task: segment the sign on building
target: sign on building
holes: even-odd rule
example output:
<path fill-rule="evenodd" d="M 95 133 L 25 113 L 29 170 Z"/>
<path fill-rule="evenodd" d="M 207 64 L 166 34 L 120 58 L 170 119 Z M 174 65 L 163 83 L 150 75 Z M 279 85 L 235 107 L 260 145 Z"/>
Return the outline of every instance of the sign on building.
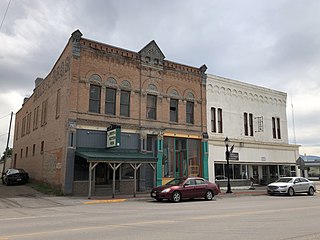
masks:
<path fill-rule="evenodd" d="M 112 125 L 107 128 L 107 137 L 106 148 L 120 147 L 121 133 L 121 126 L 116 125 Z"/>

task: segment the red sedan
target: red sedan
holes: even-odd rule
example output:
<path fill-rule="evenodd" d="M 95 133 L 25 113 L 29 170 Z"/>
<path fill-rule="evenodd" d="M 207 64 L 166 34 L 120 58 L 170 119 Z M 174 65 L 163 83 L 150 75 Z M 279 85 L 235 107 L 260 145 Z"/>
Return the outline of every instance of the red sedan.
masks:
<path fill-rule="evenodd" d="M 199 177 L 191 177 L 187 178 L 177 178 L 172 180 L 166 184 L 158 187 L 153 188 L 151 192 L 151 197 L 158 201 L 162 201 L 163 199 L 167 199 L 173 202 L 178 202 L 184 199 L 200 198 L 204 198 L 207 200 L 213 200 L 214 196 L 219 194 L 220 190 L 216 184 Z"/>

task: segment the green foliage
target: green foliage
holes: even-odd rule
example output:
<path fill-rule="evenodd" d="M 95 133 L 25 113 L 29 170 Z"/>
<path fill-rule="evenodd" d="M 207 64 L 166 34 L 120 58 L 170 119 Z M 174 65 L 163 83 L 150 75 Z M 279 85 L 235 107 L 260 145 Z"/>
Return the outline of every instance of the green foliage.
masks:
<path fill-rule="evenodd" d="M 13 149 L 11 148 L 9 148 L 7 152 L 7 157 L 11 157 L 12 155 Z M 0 160 L 4 160 L 6 152 L 6 149 L 3 153 L 3 154 Z"/>

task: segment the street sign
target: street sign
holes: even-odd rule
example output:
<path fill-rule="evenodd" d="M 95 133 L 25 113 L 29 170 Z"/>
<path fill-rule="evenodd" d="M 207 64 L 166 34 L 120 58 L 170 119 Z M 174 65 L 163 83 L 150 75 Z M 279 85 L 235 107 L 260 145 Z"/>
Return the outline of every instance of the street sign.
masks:
<path fill-rule="evenodd" d="M 239 153 L 231 152 L 230 151 L 229 160 L 239 160 Z"/>

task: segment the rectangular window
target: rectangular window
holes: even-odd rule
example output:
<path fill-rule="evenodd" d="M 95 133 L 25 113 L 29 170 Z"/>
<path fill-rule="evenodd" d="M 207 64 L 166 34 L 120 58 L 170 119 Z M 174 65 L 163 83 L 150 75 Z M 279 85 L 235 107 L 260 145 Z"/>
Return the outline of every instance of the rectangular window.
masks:
<path fill-rule="evenodd" d="M 94 85 L 90 85 L 90 89 L 89 104 L 89 112 L 98 113 L 100 113 L 100 109 L 101 87 L 99 86 Z"/>
<path fill-rule="evenodd" d="M 129 117 L 130 115 L 130 92 L 128 91 L 121 90 L 120 103 L 120 116 L 122 116 Z"/>
<path fill-rule="evenodd" d="M 147 135 L 147 148 L 146 146 L 147 151 L 151 151 L 149 152 L 153 151 L 153 149 L 154 137 L 151 135 Z"/>
<path fill-rule="evenodd" d="M 44 152 L 44 141 L 41 142 L 41 146 L 40 153 L 43 154 Z"/>
<path fill-rule="evenodd" d="M 33 126 L 33 130 L 36 130 L 38 127 L 39 110 L 39 106 L 34 109 Z"/>
<path fill-rule="evenodd" d="M 26 130 L 26 134 L 29 134 L 30 133 L 31 125 L 31 114 L 32 116 L 31 112 L 27 115 Z"/>
<path fill-rule="evenodd" d="M 57 94 L 56 98 L 57 96 L 56 103 L 56 117 L 57 119 L 60 115 L 60 111 L 61 99 L 61 89 L 59 89 L 57 90 Z"/>
<path fill-rule="evenodd" d="M 280 124 L 280 118 L 277 118 L 277 131 L 278 139 L 281 139 L 281 135 Z"/>
<path fill-rule="evenodd" d="M 222 115 L 222 109 L 220 108 L 218 108 L 218 133 L 222 133 L 223 132 L 223 128 Z"/>
<path fill-rule="evenodd" d="M 19 122 L 17 122 L 16 128 L 16 132 L 15 137 L 16 135 L 15 140 L 18 140 L 19 128 Z"/>
<path fill-rule="evenodd" d="M 28 147 L 26 147 L 26 159 L 28 156 Z"/>
<path fill-rule="evenodd" d="M 173 122 L 178 122 L 178 100 L 176 99 L 170 99 L 170 121 Z"/>
<path fill-rule="evenodd" d="M 48 99 L 43 102 L 42 103 L 41 119 L 41 126 L 44 126 L 47 122 L 47 111 Z"/>
<path fill-rule="evenodd" d="M 244 116 L 244 132 L 245 136 L 248 136 L 248 115 L 245 111 Z"/>
<path fill-rule="evenodd" d="M 186 107 L 186 122 L 192 124 L 194 124 L 194 102 L 188 101 L 187 100 Z"/>
<path fill-rule="evenodd" d="M 215 133 L 216 133 L 217 129 L 216 128 L 216 108 L 212 107 L 211 110 L 211 131 Z"/>
<path fill-rule="evenodd" d="M 37 145 L 33 144 L 32 156 L 35 156 L 36 146 Z"/>
<path fill-rule="evenodd" d="M 147 119 L 151 119 L 156 120 L 157 116 L 157 96 L 153 95 L 147 95 Z"/>
<path fill-rule="evenodd" d="M 22 138 L 25 134 L 26 130 L 26 117 L 24 117 L 22 121 L 22 127 L 21 136 Z"/>
<path fill-rule="evenodd" d="M 276 139 L 277 138 L 276 135 L 276 122 L 275 117 L 272 117 L 272 128 L 273 138 Z"/>
<path fill-rule="evenodd" d="M 20 154 L 20 158 L 24 157 L 23 156 L 23 149 L 21 147 Z"/>
<path fill-rule="evenodd" d="M 106 97 L 105 108 L 105 112 L 106 114 L 115 115 L 116 113 L 116 89 L 110 88 L 106 88 Z"/>
<path fill-rule="evenodd" d="M 253 115 L 251 112 L 249 115 L 249 122 L 250 136 L 253 136 L 254 135 L 253 128 Z"/>

